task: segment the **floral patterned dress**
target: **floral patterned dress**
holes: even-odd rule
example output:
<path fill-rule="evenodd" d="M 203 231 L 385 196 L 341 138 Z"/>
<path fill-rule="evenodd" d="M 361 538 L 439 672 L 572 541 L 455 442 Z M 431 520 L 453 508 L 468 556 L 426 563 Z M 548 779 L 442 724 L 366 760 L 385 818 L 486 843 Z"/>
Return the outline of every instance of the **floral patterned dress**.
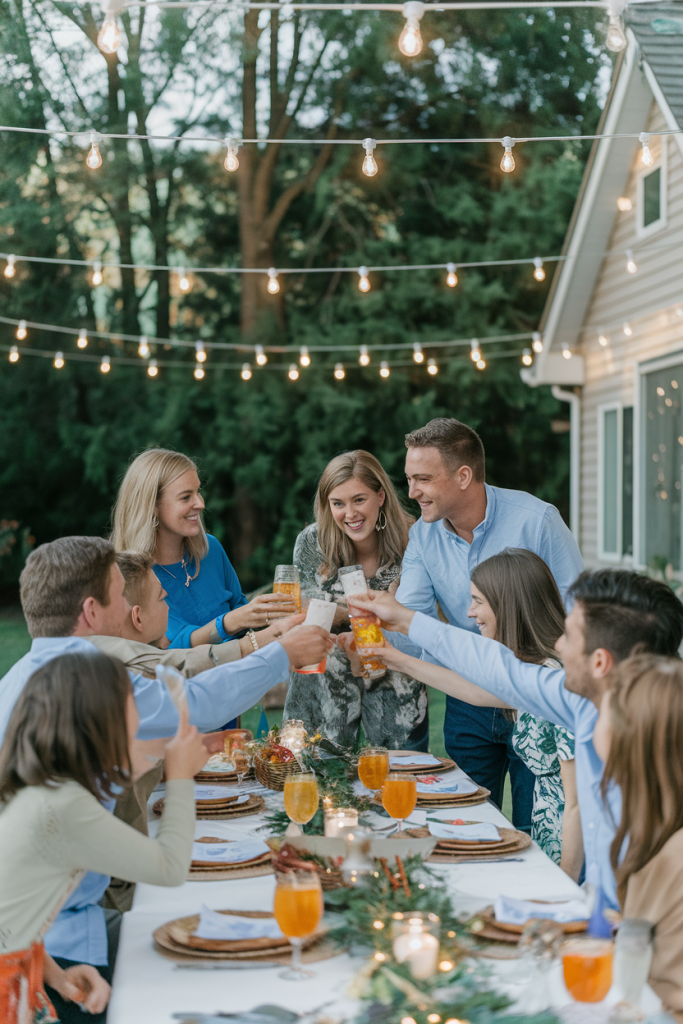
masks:
<path fill-rule="evenodd" d="M 574 735 L 564 728 L 526 712 L 519 712 L 512 738 L 513 747 L 516 753 L 535 775 L 534 799 L 532 815 L 532 837 L 549 857 L 559 864 L 561 856 L 562 840 L 562 826 L 565 798 L 560 772 L 560 761 L 574 760 Z M 552 659 L 545 662 L 546 667 L 561 668 L 560 664 Z"/>
<path fill-rule="evenodd" d="M 368 743 L 394 749 L 428 750 L 428 705 L 425 685 L 399 672 L 388 670 L 383 677 L 373 680 L 353 676 L 347 657 L 336 647 L 328 652 L 325 674 L 303 674 L 292 672 L 284 710 L 284 719 L 293 718 L 303 720 L 309 733 L 317 731 L 344 746 L 354 746 L 361 722 Z M 323 557 L 317 541 L 317 524 L 311 524 L 302 531 L 295 544 L 293 560 L 299 570 L 302 589 L 316 588 L 330 593 L 332 601 L 344 597 L 343 587 L 337 576 L 328 578 L 320 573 Z M 367 583 L 371 590 L 387 590 L 400 577 L 400 565 L 380 569 Z"/>

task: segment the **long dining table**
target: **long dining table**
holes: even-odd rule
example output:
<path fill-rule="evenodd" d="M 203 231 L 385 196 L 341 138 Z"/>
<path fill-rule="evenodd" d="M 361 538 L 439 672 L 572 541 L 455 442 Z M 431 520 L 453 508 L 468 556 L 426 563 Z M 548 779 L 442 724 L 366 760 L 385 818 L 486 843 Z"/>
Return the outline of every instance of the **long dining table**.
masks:
<path fill-rule="evenodd" d="M 277 1004 L 303 1015 L 323 1006 L 326 1017 L 351 1021 L 359 1008 L 348 996 L 348 986 L 366 958 L 345 952 L 310 965 L 316 976 L 299 982 L 279 978 L 280 968 L 213 969 L 180 967 L 154 949 L 153 931 L 172 919 L 200 912 L 202 905 L 215 909 L 272 911 L 275 882 L 274 874 L 228 881 L 187 881 L 176 889 L 138 883 L 131 911 L 124 915 L 107 1024 L 169 1024 L 175 1014 L 186 1014 L 246 1011 L 264 1003 Z M 431 866 L 446 884 L 457 913 L 475 912 L 492 903 L 499 894 L 520 899 L 558 900 L 581 897 L 581 889 L 534 843 L 522 853 L 493 862 Z M 283 795 L 249 784 L 266 798 L 266 813 L 225 821 L 196 821 L 195 837 L 210 836 L 235 840 L 269 836 L 262 829 L 267 811 L 284 807 Z M 529 983 L 516 960 L 480 960 L 491 968 L 491 982 L 523 1008 Z M 510 824 L 497 807 L 489 802 L 464 811 L 430 810 L 429 817 L 451 820 L 460 813 L 469 818 L 510 828 Z M 556 965 L 551 984 L 554 1006 L 564 1007 L 569 1022 L 572 999 L 562 981 L 560 964 Z M 150 801 L 149 834 L 154 835 L 159 823 L 151 810 L 151 806 L 163 793 L 156 790 Z M 658 1004 L 652 993 L 646 993 L 646 1010 L 655 1012 Z M 388 819 L 377 816 L 374 825 L 385 826 Z M 608 1020 L 607 1009 L 592 1021 Z"/>

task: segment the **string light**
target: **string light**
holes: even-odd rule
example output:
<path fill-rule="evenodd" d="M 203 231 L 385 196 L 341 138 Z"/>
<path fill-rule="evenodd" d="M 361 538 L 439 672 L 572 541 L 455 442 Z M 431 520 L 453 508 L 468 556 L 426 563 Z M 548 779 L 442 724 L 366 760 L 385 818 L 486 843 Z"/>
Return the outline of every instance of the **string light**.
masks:
<path fill-rule="evenodd" d="M 308 367 L 311 363 L 311 359 L 306 346 L 300 346 L 300 355 L 299 360 L 300 364 L 304 367 Z"/>
<path fill-rule="evenodd" d="M 361 292 L 366 293 L 370 290 L 371 286 L 368 275 L 368 268 L 362 265 L 358 270 L 359 280 L 358 287 Z"/>
<path fill-rule="evenodd" d="M 628 249 L 626 252 L 627 261 L 626 266 L 626 271 L 630 274 L 635 274 L 637 271 L 637 265 L 634 259 L 632 250 Z"/>
<path fill-rule="evenodd" d="M 334 375 L 335 379 L 339 380 L 343 380 L 345 377 L 345 371 L 344 367 L 342 363 L 339 362 L 335 364 L 334 371 Z"/>
<path fill-rule="evenodd" d="M 154 378 L 158 375 L 158 368 L 156 360 L 150 360 L 150 361 L 147 367 L 147 373 L 149 377 Z"/>
<path fill-rule="evenodd" d="M 298 380 L 299 376 L 299 370 L 296 364 L 293 363 L 289 365 L 288 374 L 288 378 L 293 381 Z"/>
<path fill-rule="evenodd" d="M 541 282 L 545 279 L 546 274 L 543 265 L 543 259 L 540 257 L 536 257 L 533 259 L 534 269 L 533 275 L 536 281 Z"/>
<path fill-rule="evenodd" d="M 27 336 L 27 320 L 20 320 L 16 333 L 16 338 L 19 340 L 24 340 Z"/>
<path fill-rule="evenodd" d="M 633 331 L 629 323 L 625 322 L 623 325 L 623 332 L 626 337 L 632 337 Z"/>
<path fill-rule="evenodd" d="M 478 339 L 472 339 L 470 345 L 471 350 L 470 353 L 470 358 L 476 363 L 482 358 L 480 349 Z"/>
<path fill-rule="evenodd" d="M 424 360 L 424 356 L 421 345 L 418 341 L 413 344 L 413 359 L 415 363 L 421 364 Z"/>
<path fill-rule="evenodd" d="M 14 345 L 10 347 L 9 358 L 10 363 L 16 363 L 19 359 L 19 355 L 18 346 Z"/>
<path fill-rule="evenodd" d="M 250 380 L 252 376 L 252 371 L 249 363 L 243 363 L 241 371 L 241 378 L 246 381 Z"/>
<path fill-rule="evenodd" d="M 111 368 L 111 364 L 110 357 L 107 355 L 103 356 L 100 364 L 100 368 L 101 372 L 105 374 L 109 372 Z"/>
<path fill-rule="evenodd" d="M 477 361 L 476 365 L 479 370 L 483 370 L 485 369 L 487 364 L 483 358 L 481 358 Z"/>
<path fill-rule="evenodd" d="M 99 132 L 94 131 L 90 133 L 90 149 L 86 161 L 87 167 L 92 170 L 96 170 L 102 166 L 102 159 L 99 148 L 102 137 Z"/>
<path fill-rule="evenodd" d="M 363 345 L 360 348 L 360 353 L 358 361 L 361 366 L 368 366 L 370 362 L 370 357 L 367 346 Z"/>
<path fill-rule="evenodd" d="M 4 276 L 7 278 L 12 278 L 16 275 L 16 270 L 15 266 L 16 258 L 14 255 L 9 255 L 7 258 L 7 262 L 4 271 Z"/>
<path fill-rule="evenodd" d="M 541 353 L 543 350 L 543 343 L 541 334 L 538 332 L 533 332 L 532 337 L 532 348 L 535 353 Z"/>
<path fill-rule="evenodd" d="M 600 331 L 598 338 L 598 343 L 599 341 L 600 346 L 605 347 L 608 345 L 609 340 L 603 331 Z"/>
<path fill-rule="evenodd" d="M 101 285 L 103 280 L 102 265 L 101 261 L 95 261 L 93 265 L 93 271 L 91 279 L 93 286 L 97 286 Z"/>
<path fill-rule="evenodd" d="M 56 351 L 54 360 L 53 364 L 55 368 L 60 369 L 65 365 L 65 362 L 63 354 L 61 351 Z"/>
<path fill-rule="evenodd" d="M 446 279 L 448 287 L 456 287 L 458 280 L 456 269 L 456 265 L 453 263 L 448 263 L 446 268 L 447 270 L 447 279 Z"/>
<path fill-rule="evenodd" d="M 226 139 L 227 153 L 224 163 L 225 169 L 231 172 L 236 171 L 239 167 L 239 161 L 237 155 L 239 144 L 237 140 L 233 138 Z"/>
<path fill-rule="evenodd" d="M 196 360 L 200 363 L 204 363 L 207 358 L 207 354 L 205 350 L 204 344 L 201 340 L 197 340 L 195 344 Z"/>
<path fill-rule="evenodd" d="M 142 358 L 146 358 L 150 355 L 150 350 L 146 336 L 141 336 L 138 348 L 138 355 Z"/>
<path fill-rule="evenodd" d="M 262 366 L 266 364 L 268 360 L 267 356 L 262 345 L 258 344 L 255 347 L 255 354 L 256 362 L 258 366 Z"/>
<path fill-rule="evenodd" d="M 562 354 L 565 359 L 568 360 L 572 358 L 572 354 L 567 342 L 562 342 Z"/>
<path fill-rule="evenodd" d="M 402 12 L 406 22 L 400 36 L 398 45 L 400 50 L 405 56 L 412 57 L 417 56 L 422 50 L 422 40 L 419 23 L 424 13 L 425 5 L 419 0 L 408 0 L 403 6 Z"/>
<path fill-rule="evenodd" d="M 205 375 L 205 371 L 201 363 L 198 363 L 195 368 L 194 373 L 194 377 L 198 380 L 202 380 Z"/>
<path fill-rule="evenodd" d="M 371 177 L 377 174 L 378 170 L 378 166 L 375 158 L 373 152 L 377 144 L 375 140 L 371 138 L 366 138 L 362 143 L 366 155 L 363 161 L 362 170 L 365 175 Z"/>
<path fill-rule="evenodd" d="M 610 9 L 609 24 L 606 39 L 606 44 L 609 49 L 614 52 L 619 52 L 625 49 L 627 45 L 627 41 L 624 33 L 622 29 L 619 15 L 625 4 L 619 2 L 610 4 Z"/>
<path fill-rule="evenodd" d="M 627 197 L 619 197 L 617 201 L 617 207 L 620 212 L 626 212 L 632 210 L 632 204 L 631 200 Z"/>
<path fill-rule="evenodd" d="M 381 361 L 379 373 L 381 377 L 387 379 L 390 375 L 390 369 L 387 361 Z"/>
<path fill-rule="evenodd" d="M 280 285 L 278 280 L 276 268 L 270 268 L 268 271 L 268 280 L 267 289 L 269 293 L 273 295 L 279 293 L 280 289 Z"/>
<path fill-rule="evenodd" d="M 532 365 L 533 359 L 532 350 L 529 348 L 524 348 L 522 355 L 522 361 L 523 365 L 528 366 Z"/>
<path fill-rule="evenodd" d="M 87 332 L 85 328 L 81 328 L 77 341 L 77 345 L 79 349 L 85 349 L 88 344 Z"/>
<path fill-rule="evenodd" d="M 179 287 L 182 292 L 189 292 L 191 288 L 191 282 L 183 267 L 178 271 L 179 281 Z"/>
<path fill-rule="evenodd" d="M 643 165 L 648 167 L 653 165 L 654 159 L 649 147 L 650 134 L 642 131 L 639 136 L 639 140 L 642 146 L 641 158 Z"/>
<path fill-rule="evenodd" d="M 512 152 L 512 148 L 515 144 L 515 140 L 507 136 L 502 139 L 502 144 L 504 148 L 504 154 L 500 164 L 501 170 L 508 173 L 513 171 L 515 168 L 515 161 Z"/>
<path fill-rule="evenodd" d="M 110 55 L 116 53 L 121 43 L 121 37 L 117 22 L 117 13 L 123 8 L 124 4 L 123 0 L 103 0 L 102 6 L 104 17 L 104 21 L 97 38 L 97 45 L 102 52 Z"/>
<path fill-rule="evenodd" d="M 434 376 L 434 375 L 438 374 L 439 370 L 438 366 L 434 358 L 429 358 L 427 366 L 427 371 L 430 375 Z"/>

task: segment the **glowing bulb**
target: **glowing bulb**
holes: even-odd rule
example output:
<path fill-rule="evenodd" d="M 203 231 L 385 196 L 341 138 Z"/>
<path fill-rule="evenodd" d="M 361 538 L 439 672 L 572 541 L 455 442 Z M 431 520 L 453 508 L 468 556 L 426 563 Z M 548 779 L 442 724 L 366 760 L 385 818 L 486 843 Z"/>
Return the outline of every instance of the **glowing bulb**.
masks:
<path fill-rule="evenodd" d="M 121 41 L 121 37 L 116 18 L 114 14 L 110 11 L 106 16 L 97 38 L 97 44 L 101 51 L 107 54 L 114 54 L 119 48 Z"/>
<path fill-rule="evenodd" d="M 268 360 L 268 358 L 264 350 L 262 345 L 255 345 L 255 356 L 257 365 L 262 366 L 266 364 Z"/>
<path fill-rule="evenodd" d="M 89 169 L 95 170 L 102 166 L 102 158 L 99 149 L 99 144 L 101 141 L 102 136 L 97 132 L 92 132 L 90 135 L 91 146 L 86 160 L 86 164 Z"/>
<path fill-rule="evenodd" d="M 524 348 L 522 355 L 522 361 L 523 365 L 527 366 L 531 365 L 533 361 L 533 357 L 532 352 L 530 348 Z"/>
<path fill-rule="evenodd" d="M 609 340 L 605 333 L 601 331 L 599 335 L 598 340 L 600 346 L 605 347 L 608 345 Z"/>
<path fill-rule="evenodd" d="M 358 361 L 360 365 L 365 366 L 369 365 L 370 361 L 370 357 L 368 351 L 367 346 L 363 345 L 360 348 L 360 353 Z"/>
<path fill-rule="evenodd" d="M 431 1024 L 439 1024 L 442 1018 L 438 1013 L 432 1013 L 427 1016 L 427 1021 Z M 440 969 L 445 970 L 440 964 Z"/>
<path fill-rule="evenodd" d="M 504 148 L 504 154 L 500 166 L 504 172 L 512 172 L 515 168 L 515 161 L 511 151 L 515 143 L 513 139 L 507 136 L 502 139 L 502 144 Z"/>
<path fill-rule="evenodd" d="M 477 361 L 476 365 L 479 370 L 483 370 L 485 369 L 487 364 L 483 358 L 481 358 Z"/>
<path fill-rule="evenodd" d="M 199 380 L 203 379 L 205 375 L 205 371 L 201 364 L 197 364 L 194 371 L 194 375 L 195 379 Z"/>
<path fill-rule="evenodd" d="M 534 265 L 534 270 L 533 274 L 536 281 L 541 282 L 545 279 L 545 271 L 543 265 L 543 260 L 539 257 L 535 257 L 533 261 Z"/>
<path fill-rule="evenodd" d="M 18 340 L 24 340 L 27 335 L 27 320 L 20 320 L 18 327 L 17 326 L 16 336 Z"/>
<path fill-rule="evenodd" d="M 93 265 L 93 271 L 91 279 L 93 286 L 98 286 L 102 284 L 103 278 L 102 269 L 102 265 L 100 261 L 95 261 Z"/>
<path fill-rule="evenodd" d="M 373 923 L 373 927 L 377 930 L 381 930 L 384 929 L 385 925 L 381 920 L 375 920 Z"/>
<path fill-rule="evenodd" d="M 406 23 L 401 33 L 398 45 L 400 50 L 405 56 L 414 57 L 422 51 L 422 39 L 419 26 L 419 22 L 424 12 L 424 4 L 418 0 L 409 0 L 403 6 L 402 14 L 406 19 Z"/>
<path fill-rule="evenodd" d="M 79 349 L 85 349 L 88 344 L 87 332 L 85 328 L 82 328 L 79 333 L 77 340 L 77 345 Z"/>
<path fill-rule="evenodd" d="M 372 151 L 376 148 L 376 140 L 367 137 L 362 143 L 366 154 L 362 166 L 362 170 L 365 175 L 371 177 L 377 174 L 378 170 L 378 166 Z"/>
<path fill-rule="evenodd" d="M 270 294 L 277 294 L 280 290 L 280 286 L 275 268 L 270 268 L 268 271 L 268 280 L 267 289 Z"/>
<path fill-rule="evenodd" d="M 306 346 L 300 346 L 300 353 L 299 362 L 303 367 L 307 367 L 311 365 L 311 360 Z"/>
<path fill-rule="evenodd" d="M 535 353 L 541 353 L 543 350 L 543 343 L 541 334 L 538 332 L 533 332 L 532 337 L 532 348 Z"/>
<path fill-rule="evenodd" d="M 158 368 L 156 360 L 150 360 L 147 369 L 147 373 L 149 377 L 153 378 L 158 375 Z"/>
<path fill-rule="evenodd" d="M 139 343 L 138 350 L 138 355 L 143 358 L 148 358 L 150 351 L 146 336 L 142 336 Z"/>
<path fill-rule="evenodd" d="M 618 15 L 614 14 L 609 17 L 609 25 L 606 37 L 606 44 L 609 49 L 614 52 L 619 52 L 626 48 L 627 42 L 626 38 L 622 29 Z"/>
<path fill-rule="evenodd" d="M 108 355 L 103 356 L 101 361 L 100 368 L 101 372 L 106 374 L 110 371 L 111 367 L 111 361 Z"/>
<path fill-rule="evenodd" d="M 288 378 L 293 381 L 298 380 L 299 376 L 299 372 L 298 368 L 296 364 L 290 364 L 288 371 Z"/>
<path fill-rule="evenodd" d="M 623 332 L 626 337 L 631 337 L 633 333 L 632 329 L 629 323 L 625 322 L 623 326 Z"/>
<path fill-rule="evenodd" d="M 642 146 L 641 159 L 644 166 L 652 166 L 655 161 L 649 148 L 650 134 L 642 131 L 639 136 L 639 140 Z"/>
<path fill-rule="evenodd" d="M 179 287 L 181 291 L 185 292 L 189 292 L 191 288 L 191 283 L 189 278 L 184 269 L 181 268 L 178 273 L 179 277 Z"/>
<path fill-rule="evenodd" d="M 59 351 L 55 353 L 55 357 L 53 362 L 54 368 L 61 369 L 65 364 L 64 356 L 62 352 Z"/>
<path fill-rule="evenodd" d="M 479 344 L 477 339 L 472 339 L 471 344 L 471 349 L 470 356 L 472 361 L 477 362 L 482 358 L 480 349 Z"/>
<path fill-rule="evenodd" d="M 637 271 L 637 265 L 634 259 L 632 250 L 628 249 L 626 252 L 627 259 L 626 268 L 627 272 L 634 275 Z"/>
<path fill-rule="evenodd" d="M 249 363 L 243 363 L 241 373 L 241 378 L 246 381 L 250 380 L 252 376 L 251 368 Z"/>
<path fill-rule="evenodd" d="M 19 355 L 18 346 L 14 345 L 10 347 L 9 357 L 9 361 L 13 363 L 17 362 L 19 359 Z"/>
<path fill-rule="evenodd" d="M 202 341 L 197 341 L 195 344 L 196 356 L 196 360 L 200 363 L 205 362 L 207 358 L 207 354 L 205 350 L 204 345 Z"/>
<path fill-rule="evenodd" d="M 447 263 L 447 279 L 446 279 L 448 287 L 454 287 L 458 284 L 458 279 L 456 271 L 456 265 L 453 263 Z"/>
<path fill-rule="evenodd" d="M 4 270 L 4 276 L 7 278 L 14 278 L 16 271 L 15 264 L 16 260 L 16 256 L 10 254 L 7 258 L 7 262 L 6 266 Z"/>
<path fill-rule="evenodd" d="M 336 363 L 334 369 L 334 375 L 335 379 L 339 380 L 343 380 L 345 377 L 345 372 L 344 367 L 342 363 Z"/>
<path fill-rule="evenodd" d="M 632 203 L 630 199 L 626 197 L 619 197 L 617 201 L 617 205 L 620 212 L 626 212 L 632 210 Z"/>
<path fill-rule="evenodd" d="M 572 355 L 571 351 L 567 342 L 562 344 L 562 354 L 564 358 L 568 360 L 571 359 Z"/>
<path fill-rule="evenodd" d="M 435 359 L 429 358 L 427 366 L 427 372 L 432 376 L 436 375 L 439 371 L 438 365 L 436 363 Z"/>
<path fill-rule="evenodd" d="M 415 342 L 413 345 L 413 359 L 415 363 L 421 364 L 424 360 L 424 355 L 421 346 L 419 342 Z"/>
<path fill-rule="evenodd" d="M 390 369 L 388 363 L 385 361 L 381 361 L 380 365 L 380 369 L 379 373 L 382 378 L 388 378 L 390 374 Z"/>
<path fill-rule="evenodd" d="M 231 172 L 236 171 L 239 167 L 239 161 L 237 156 L 238 144 L 237 140 L 233 138 L 227 139 L 227 155 L 224 162 L 225 169 Z"/>
<path fill-rule="evenodd" d="M 358 287 L 361 292 L 366 293 L 369 291 L 371 287 L 368 276 L 368 268 L 362 265 L 358 270 L 359 280 Z"/>

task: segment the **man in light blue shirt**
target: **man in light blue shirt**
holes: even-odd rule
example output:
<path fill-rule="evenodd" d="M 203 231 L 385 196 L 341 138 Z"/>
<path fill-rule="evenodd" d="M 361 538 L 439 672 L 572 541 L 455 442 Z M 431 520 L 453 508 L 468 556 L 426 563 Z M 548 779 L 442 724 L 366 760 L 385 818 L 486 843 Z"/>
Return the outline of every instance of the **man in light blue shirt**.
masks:
<path fill-rule="evenodd" d="M 93 647 L 86 636 L 120 635 L 131 610 L 124 596 L 124 579 L 115 561 L 115 553 L 112 543 L 96 537 L 67 537 L 41 546 L 31 553 L 21 576 L 21 602 L 33 642 L 30 650 L 0 681 L 0 742 L 16 702 L 30 676 L 42 665 L 61 654 L 83 651 L 92 655 Z M 274 642 L 238 661 L 222 665 L 186 680 L 185 690 L 191 722 L 204 732 L 220 728 L 220 724 L 248 710 L 270 687 L 289 677 L 290 664 L 297 668 L 320 661 L 331 645 L 331 637 L 318 627 L 297 626 Z M 110 882 L 108 877 L 89 872 L 69 898 L 45 938 L 45 949 L 54 957 L 101 967 L 109 963 L 104 911 L 98 904 Z M 178 722 L 178 712 L 167 687 L 159 681 L 131 672 L 130 677 L 140 718 L 139 740 L 154 741 L 149 747 L 158 757 L 163 755 L 163 740 L 174 735 Z"/>
<path fill-rule="evenodd" d="M 556 508 L 527 493 L 486 485 L 484 446 L 474 430 L 454 419 L 440 418 L 406 436 L 406 470 L 410 497 L 419 503 L 422 517 L 412 526 L 403 564 L 397 599 L 407 607 L 436 618 L 438 604 L 449 623 L 476 633 L 477 626 L 467 615 L 470 604 L 470 574 L 477 565 L 506 548 L 525 548 L 538 554 L 549 567 L 563 597 L 584 566 L 576 543 Z M 506 773 L 511 772 L 514 826 L 530 831 L 534 776 L 512 749 L 513 716 L 498 709 L 475 707 L 448 696 L 443 734 L 448 754 L 480 785 L 490 789 L 494 803 L 501 807 Z M 412 653 L 417 651 L 399 640 L 401 648 Z"/>
<path fill-rule="evenodd" d="M 667 585 L 633 572 L 611 569 L 582 573 L 569 591 L 574 603 L 556 648 L 565 669 L 552 669 L 519 661 L 510 649 L 496 641 L 447 625 L 429 616 L 403 608 L 390 595 L 378 592 L 352 600 L 377 614 L 388 629 L 406 633 L 412 642 L 427 652 L 437 664 L 411 662 L 416 678 L 474 704 L 516 707 L 574 731 L 577 786 L 586 863 L 586 881 L 601 889 L 612 906 L 617 907 L 616 883 L 610 860 L 610 849 L 621 810 L 620 790 L 612 786 L 604 802 L 601 789 L 604 766 L 593 745 L 593 731 L 611 669 L 638 648 L 648 653 L 677 657 L 683 634 L 683 606 Z M 381 648 L 373 651 L 381 658 Z"/>

